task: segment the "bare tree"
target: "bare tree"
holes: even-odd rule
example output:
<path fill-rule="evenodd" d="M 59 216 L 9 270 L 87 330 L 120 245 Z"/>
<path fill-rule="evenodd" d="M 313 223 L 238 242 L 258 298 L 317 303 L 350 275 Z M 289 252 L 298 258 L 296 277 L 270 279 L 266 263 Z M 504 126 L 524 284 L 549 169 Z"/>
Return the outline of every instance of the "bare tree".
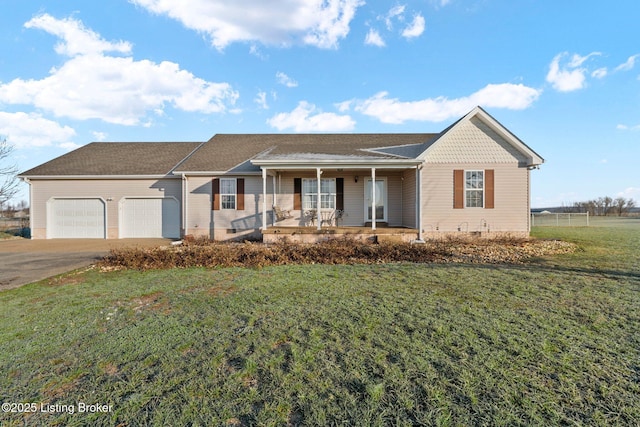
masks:
<path fill-rule="evenodd" d="M 612 208 L 613 199 L 608 196 L 606 196 L 602 198 L 602 203 L 603 215 L 607 216 Z"/>
<path fill-rule="evenodd" d="M 9 144 L 6 139 L 0 139 L 0 205 L 11 199 L 19 190 L 19 182 L 16 176 L 18 170 L 17 165 L 13 164 L 4 165 L 4 162 L 8 160 L 13 151 L 13 146 Z"/>

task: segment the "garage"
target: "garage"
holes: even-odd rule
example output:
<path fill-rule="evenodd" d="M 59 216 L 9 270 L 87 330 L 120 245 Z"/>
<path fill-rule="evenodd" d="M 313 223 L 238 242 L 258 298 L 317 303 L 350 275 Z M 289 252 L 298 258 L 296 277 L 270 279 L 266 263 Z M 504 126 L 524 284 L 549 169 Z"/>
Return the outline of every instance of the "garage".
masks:
<path fill-rule="evenodd" d="M 120 232 L 120 238 L 180 238 L 180 209 L 178 201 L 174 198 L 126 198 L 121 201 Z"/>
<path fill-rule="evenodd" d="M 49 230 L 48 238 L 105 238 L 105 202 L 99 198 L 57 198 L 52 200 L 47 204 L 49 224 L 46 230 Z"/>

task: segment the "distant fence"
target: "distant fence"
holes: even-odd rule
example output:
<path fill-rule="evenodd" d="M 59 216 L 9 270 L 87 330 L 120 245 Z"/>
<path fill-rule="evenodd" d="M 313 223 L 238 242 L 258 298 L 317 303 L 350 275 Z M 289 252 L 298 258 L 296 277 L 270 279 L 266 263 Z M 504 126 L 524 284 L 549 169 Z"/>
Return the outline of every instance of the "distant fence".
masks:
<path fill-rule="evenodd" d="M 589 213 L 546 213 L 531 213 L 531 226 L 589 226 Z"/>

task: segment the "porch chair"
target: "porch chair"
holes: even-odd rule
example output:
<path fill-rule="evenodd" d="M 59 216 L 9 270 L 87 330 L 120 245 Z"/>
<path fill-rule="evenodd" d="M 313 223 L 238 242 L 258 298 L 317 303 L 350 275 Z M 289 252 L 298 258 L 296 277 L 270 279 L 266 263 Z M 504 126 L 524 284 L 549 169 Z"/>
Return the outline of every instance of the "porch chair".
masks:
<path fill-rule="evenodd" d="M 331 211 L 322 211 L 321 214 L 321 225 L 322 225 L 334 226 L 335 214 L 333 210 Z"/>
<path fill-rule="evenodd" d="M 316 210 L 314 209 L 310 209 L 305 211 L 304 211 L 303 215 L 304 221 L 305 226 L 311 226 L 315 225 L 315 222 L 317 218 Z"/>
<path fill-rule="evenodd" d="M 282 221 L 293 217 L 290 212 L 289 210 L 284 210 L 279 207 L 274 205 L 273 208 L 274 213 L 277 221 Z"/>

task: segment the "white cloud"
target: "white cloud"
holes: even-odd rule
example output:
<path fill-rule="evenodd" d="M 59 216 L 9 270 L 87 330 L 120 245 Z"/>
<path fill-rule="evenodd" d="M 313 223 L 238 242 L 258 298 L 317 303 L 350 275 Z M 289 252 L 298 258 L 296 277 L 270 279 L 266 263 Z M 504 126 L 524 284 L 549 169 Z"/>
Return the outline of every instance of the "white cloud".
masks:
<path fill-rule="evenodd" d="M 640 187 L 629 187 L 624 190 L 616 194 L 616 197 L 621 197 L 634 199 L 636 202 L 640 202 Z"/>
<path fill-rule="evenodd" d="M 322 113 L 316 106 L 305 101 L 301 101 L 295 109 L 288 113 L 281 113 L 277 114 L 267 121 L 269 125 L 281 131 L 288 129 L 298 132 L 342 132 L 354 130 L 355 122 L 349 115 L 340 115 L 333 113 Z"/>
<path fill-rule="evenodd" d="M 334 105 L 338 111 L 342 112 L 346 112 L 350 110 L 351 106 L 352 105 L 354 101 L 352 100 L 347 100 L 349 101 L 345 101 L 338 103 L 334 104 Z"/>
<path fill-rule="evenodd" d="M 15 112 L 17 113 L 0 112 L 0 135 L 7 138 L 7 140 L 17 148 L 42 147 L 54 144 L 64 144 L 71 143 L 71 140 L 76 134 L 75 130 L 68 126 L 63 126 L 54 121 L 46 119 L 36 113 Z"/>
<path fill-rule="evenodd" d="M 92 134 L 95 141 L 104 141 L 106 140 L 108 135 L 104 132 L 94 131 Z"/>
<path fill-rule="evenodd" d="M 542 91 L 519 84 L 503 83 L 505 84 L 490 84 L 469 96 L 455 99 L 449 99 L 445 97 L 432 98 L 416 101 L 402 101 L 388 97 L 388 92 L 381 92 L 366 100 L 355 102 L 355 110 L 363 114 L 374 117 L 384 123 L 401 124 L 409 120 L 437 122 L 462 116 L 478 105 L 491 108 L 503 108 L 517 110 L 528 108 L 540 95 Z"/>
<path fill-rule="evenodd" d="M 595 70 L 591 73 L 591 76 L 595 78 L 601 79 L 607 76 L 608 74 L 608 70 L 606 67 L 602 67 Z"/>
<path fill-rule="evenodd" d="M 186 27 L 208 35 L 213 46 L 220 50 L 234 42 L 250 42 L 255 41 L 265 44 L 286 45 L 296 41 L 322 48 L 336 48 L 340 39 L 346 38 L 350 30 L 349 26 L 358 7 L 365 3 L 361 0 L 286 0 L 275 6 L 270 2 L 259 0 L 236 0 L 232 2 L 223 0 L 200 0 L 182 1 L 160 0 L 130 0 L 131 2 L 143 7 L 154 13 L 168 16 L 179 21 Z"/>
<path fill-rule="evenodd" d="M 282 72 L 276 72 L 276 77 L 279 83 L 288 87 L 297 87 L 299 83 L 284 73 Z"/>
<path fill-rule="evenodd" d="M 586 74 L 588 70 L 582 66 L 586 60 L 595 55 L 600 55 L 600 52 L 593 52 L 585 56 L 574 54 L 567 63 L 562 66 L 560 64 L 561 60 L 569 54 L 565 52 L 555 56 L 550 64 L 549 71 L 546 77 L 547 82 L 551 83 L 553 88 L 561 92 L 568 92 L 578 90 L 584 88 L 586 84 Z"/>
<path fill-rule="evenodd" d="M 630 56 L 625 63 L 621 64 L 615 68 L 615 71 L 629 71 L 633 69 L 635 65 L 635 61 L 640 57 L 640 55 L 636 54 L 637 55 Z"/>
<path fill-rule="evenodd" d="M 254 100 L 255 103 L 259 105 L 260 108 L 265 109 L 269 109 L 266 98 L 267 95 L 266 92 L 260 91 L 256 96 Z"/>
<path fill-rule="evenodd" d="M 630 126 L 622 124 L 618 124 L 616 127 L 616 129 L 626 131 L 640 131 L 640 125 Z"/>
<path fill-rule="evenodd" d="M 378 31 L 374 29 L 369 29 L 365 39 L 365 44 L 367 45 L 371 45 L 380 47 L 384 47 L 385 43 Z"/>
<path fill-rule="evenodd" d="M 389 9 L 386 14 L 377 17 L 377 21 L 384 21 L 387 31 L 394 31 L 395 25 L 401 25 L 403 29 L 398 33 L 406 39 L 418 37 L 424 33 L 425 29 L 425 20 L 421 13 L 415 13 L 410 23 L 406 18 L 405 14 L 407 10 L 406 5 L 399 4 Z M 378 30 L 374 29 L 370 29 L 365 40 L 365 44 L 369 45 L 373 45 L 381 47 L 385 45 L 384 39 Z"/>
<path fill-rule="evenodd" d="M 385 23 L 388 30 L 391 31 L 393 28 L 393 19 L 403 20 L 405 18 L 403 17 L 406 7 L 403 5 L 397 5 L 390 9 L 385 18 Z"/>
<path fill-rule="evenodd" d="M 52 113 L 59 117 L 67 117 L 80 120 L 91 119 L 100 119 L 106 122 L 125 125 L 138 125 L 145 122 L 147 113 L 162 113 L 167 103 L 185 112 L 218 113 L 227 111 L 229 106 L 234 104 L 239 95 L 228 83 L 209 82 L 195 76 L 175 63 L 166 61 L 158 63 L 147 60 L 136 61 L 129 57 L 106 56 L 102 52 L 110 46 L 117 46 L 101 40 L 98 35 L 84 28 L 81 22 L 70 19 L 60 20 L 44 15 L 39 21 L 38 27 L 59 34 L 64 40 L 60 52 L 77 53 L 60 67 L 51 69 L 49 76 L 39 80 L 16 79 L 6 84 L 0 84 L 0 102 L 11 104 L 27 104 Z M 35 18 L 28 22 L 33 24 Z"/>
<path fill-rule="evenodd" d="M 408 39 L 417 37 L 421 35 L 425 30 L 425 19 L 421 14 L 417 14 L 414 18 L 411 24 L 410 24 L 402 31 L 402 36 Z"/>
<path fill-rule="evenodd" d="M 57 19 L 47 14 L 43 14 L 35 17 L 23 25 L 27 28 L 34 28 L 43 30 L 62 39 L 55 47 L 55 51 L 61 55 L 72 56 L 84 54 L 93 54 L 107 52 L 117 52 L 125 54 L 131 53 L 132 45 L 128 42 L 123 41 L 115 42 L 109 42 L 102 39 L 100 35 L 89 29 L 85 28 L 82 22 L 71 18 L 63 19 Z"/>
<path fill-rule="evenodd" d="M 71 142 L 66 142 L 68 143 L 62 143 L 58 146 L 68 151 L 72 151 L 76 149 L 81 147 L 82 145 Z"/>

